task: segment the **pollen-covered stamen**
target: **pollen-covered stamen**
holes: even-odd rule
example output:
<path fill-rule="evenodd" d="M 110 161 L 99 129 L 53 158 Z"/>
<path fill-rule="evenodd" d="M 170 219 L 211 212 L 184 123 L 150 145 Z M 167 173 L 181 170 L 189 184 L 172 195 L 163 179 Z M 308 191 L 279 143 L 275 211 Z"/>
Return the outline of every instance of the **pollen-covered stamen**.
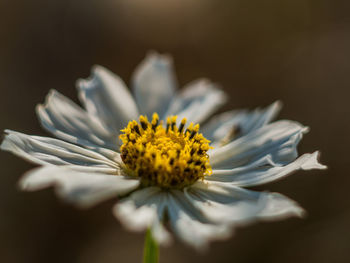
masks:
<path fill-rule="evenodd" d="M 171 130 L 174 131 L 175 131 L 176 127 L 176 124 L 177 116 L 172 116 L 171 119 L 170 124 L 171 122 Z"/>
<path fill-rule="evenodd" d="M 187 119 L 185 118 L 183 118 L 180 124 L 179 128 L 179 132 L 182 133 L 185 125 L 187 121 Z"/>
<path fill-rule="evenodd" d="M 135 132 L 139 135 L 141 135 L 140 131 L 139 126 L 135 120 L 134 127 Z"/>
<path fill-rule="evenodd" d="M 141 115 L 139 119 L 142 129 L 145 130 L 148 128 L 148 121 L 147 116 L 143 116 Z"/>
<path fill-rule="evenodd" d="M 190 137 L 190 139 L 194 138 L 194 137 L 199 130 L 199 124 L 195 125 L 195 126 L 191 132 L 189 139 Z"/>
<path fill-rule="evenodd" d="M 152 117 L 152 128 L 155 132 L 157 126 L 158 126 L 159 121 L 159 117 L 157 113 L 154 113 Z"/>
<path fill-rule="evenodd" d="M 191 184 L 207 175 L 211 175 L 211 169 L 207 153 L 209 149 L 209 141 L 202 136 L 199 132 L 199 125 L 190 124 L 184 133 L 185 124 L 187 119 L 183 118 L 178 128 L 176 125 L 177 116 L 172 116 L 167 118 L 166 127 L 165 129 L 162 122 L 159 123 L 159 116 L 155 112 L 150 123 L 146 116 L 140 116 L 139 120 L 140 124 L 135 121 L 131 121 L 126 128 L 122 130 L 123 134 L 120 137 L 123 142 L 121 149 L 121 157 L 125 165 L 127 172 L 131 175 L 141 177 L 142 181 L 144 185 L 156 185 L 165 188 L 182 188 Z"/>
<path fill-rule="evenodd" d="M 171 124 L 171 120 L 168 116 L 166 124 L 166 132 L 168 132 Z"/>

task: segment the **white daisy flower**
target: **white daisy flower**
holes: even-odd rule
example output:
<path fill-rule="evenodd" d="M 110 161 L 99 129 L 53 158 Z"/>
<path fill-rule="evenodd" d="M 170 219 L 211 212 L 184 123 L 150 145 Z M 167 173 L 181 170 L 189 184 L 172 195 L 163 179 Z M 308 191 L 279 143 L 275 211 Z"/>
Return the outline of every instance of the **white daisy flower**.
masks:
<path fill-rule="evenodd" d="M 60 197 L 81 207 L 89 207 L 109 198 L 119 196 L 120 200 L 113 208 L 113 213 L 128 229 L 140 231 L 150 229 L 156 241 L 166 245 L 172 238 L 169 229 L 182 241 L 198 249 L 204 248 L 211 240 L 228 238 L 236 226 L 260 219 L 277 219 L 293 216 L 302 216 L 304 211 L 298 204 L 281 194 L 251 191 L 246 188 L 278 180 L 298 170 L 325 169 L 318 161 L 318 152 L 298 156 L 297 145 L 308 128 L 289 120 L 272 121 L 282 107 L 279 101 L 263 109 L 230 111 L 215 116 L 199 129 L 199 124 L 203 122 L 228 99 L 225 93 L 209 80 L 197 80 L 178 92 L 171 58 L 151 52 L 137 68 L 132 77 L 132 95 L 120 78 L 101 66 L 94 66 L 91 78 L 77 81 L 78 93 L 83 109 L 55 90 L 49 92 L 45 104 L 37 106 L 37 113 L 43 127 L 59 139 L 29 135 L 9 130 L 5 131 L 6 135 L 0 149 L 11 152 L 41 166 L 26 174 L 19 182 L 22 190 L 33 191 L 53 186 Z"/>

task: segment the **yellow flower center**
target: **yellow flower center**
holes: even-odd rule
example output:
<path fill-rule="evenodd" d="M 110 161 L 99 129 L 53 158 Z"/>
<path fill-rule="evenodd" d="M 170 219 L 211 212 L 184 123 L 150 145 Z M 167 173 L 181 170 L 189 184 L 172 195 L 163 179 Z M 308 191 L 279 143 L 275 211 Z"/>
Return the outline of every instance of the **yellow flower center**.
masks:
<path fill-rule="evenodd" d="M 159 120 L 158 114 L 154 113 L 150 123 L 145 116 L 140 116 L 139 123 L 135 120 L 129 122 L 126 128 L 122 130 L 120 137 L 123 143 L 121 147 L 121 156 L 128 174 L 140 177 L 144 186 L 155 185 L 165 188 L 182 188 L 192 184 L 206 175 L 210 175 L 212 171 L 207 153 L 210 148 L 209 141 L 199 132 L 199 124 L 195 125 L 192 122 L 185 130 L 186 118 L 182 120 L 178 128 L 176 125 L 177 116 L 172 116 L 167 118 L 166 128 L 163 127 L 163 122 Z"/>

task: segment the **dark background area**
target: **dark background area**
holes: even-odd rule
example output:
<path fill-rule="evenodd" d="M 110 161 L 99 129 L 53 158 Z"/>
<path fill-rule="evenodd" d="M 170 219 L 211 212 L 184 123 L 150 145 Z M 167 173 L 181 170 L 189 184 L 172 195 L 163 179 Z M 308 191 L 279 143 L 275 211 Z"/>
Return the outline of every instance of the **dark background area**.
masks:
<path fill-rule="evenodd" d="M 291 219 L 270 223 L 259 223 L 237 230 L 234 237 L 224 242 L 214 242 L 206 253 L 201 255 L 177 241 L 172 247 L 161 249 L 161 262 L 312 262 L 350 262 L 350 194 L 349 155 L 350 35 L 350 7 L 348 1 L 329 0 L 78 0 L 0 0 L 0 129 L 10 128 L 30 134 L 47 135 L 40 127 L 34 112 L 35 105 L 42 102 L 50 89 L 56 89 L 77 102 L 75 82 L 79 77 L 88 77 L 92 65 L 101 64 L 119 75 L 128 83 L 133 70 L 150 49 L 173 54 L 180 86 L 198 77 L 207 77 L 221 84 L 230 97 L 229 103 L 225 109 L 265 106 L 280 98 L 285 103 L 280 118 L 293 119 L 311 127 L 311 132 L 306 135 L 299 148 L 301 154 L 319 149 L 322 153 L 322 162 L 330 167 L 327 171 L 299 172 L 281 181 L 262 186 L 258 190 L 267 190 L 280 192 L 299 202 L 309 213 L 306 219 Z M 34 166 L 8 153 L 0 152 L 1 173 L 0 180 L 0 262 L 140 262 L 142 257 L 143 234 L 125 231 L 111 213 L 112 200 L 84 212 L 61 202 L 50 189 L 32 193 L 19 192 L 16 185 L 21 175 Z"/>

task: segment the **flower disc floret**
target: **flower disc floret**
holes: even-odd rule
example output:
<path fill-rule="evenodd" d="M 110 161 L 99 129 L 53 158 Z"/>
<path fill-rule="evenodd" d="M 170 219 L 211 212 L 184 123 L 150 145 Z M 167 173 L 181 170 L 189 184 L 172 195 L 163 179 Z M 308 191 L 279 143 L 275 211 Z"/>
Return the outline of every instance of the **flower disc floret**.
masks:
<path fill-rule="evenodd" d="M 140 177 L 144 186 L 155 185 L 165 188 L 182 188 L 192 184 L 206 175 L 210 175 L 212 171 L 207 153 L 210 148 L 209 141 L 199 131 L 199 124 L 190 123 L 185 130 L 186 120 L 184 117 L 178 127 L 176 124 L 177 116 L 172 116 L 167 118 L 166 127 L 163 127 L 163 122 L 159 120 L 158 114 L 154 113 L 151 121 L 149 122 L 146 116 L 140 116 L 139 123 L 134 120 L 129 122 L 126 128 L 122 130 L 120 137 L 123 143 L 121 147 L 121 157 L 125 165 L 126 170 L 130 175 Z"/>

